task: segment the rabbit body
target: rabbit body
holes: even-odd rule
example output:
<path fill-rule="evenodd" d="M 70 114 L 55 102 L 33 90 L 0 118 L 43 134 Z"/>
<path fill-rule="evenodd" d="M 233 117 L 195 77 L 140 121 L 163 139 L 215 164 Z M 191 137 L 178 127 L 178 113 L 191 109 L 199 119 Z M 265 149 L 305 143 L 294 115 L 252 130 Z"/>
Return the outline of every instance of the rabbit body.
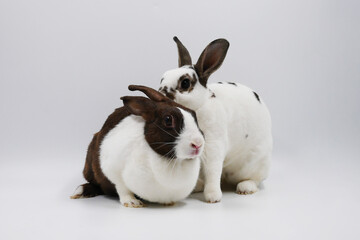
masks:
<path fill-rule="evenodd" d="M 203 134 L 198 126 L 195 112 L 176 103 L 153 89 L 143 86 L 130 85 L 128 89 L 143 91 L 150 99 L 143 97 L 122 97 L 125 107 L 118 108 L 108 117 L 100 131 L 95 134 L 89 146 L 83 173 L 88 183 L 79 186 L 72 198 L 87 198 L 102 194 L 119 196 L 122 204 L 128 207 L 143 207 L 142 203 L 135 195 L 147 201 L 167 204 L 171 204 L 187 197 L 195 187 L 198 178 L 200 167 L 200 156 L 203 150 L 204 142 Z"/>
<path fill-rule="evenodd" d="M 210 43 L 201 54 L 196 64 L 192 64 L 190 54 L 178 38 L 174 37 L 179 52 L 179 68 L 165 72 L 161 79 L 159 91 L 175 101 L 195 111 L 198 118 L 199 125 L 204 133 L 206 142 L 204 152 L 201 157 L 202 162 L 200 179 L 195 190 L 199 192 L 203 190 L 206 201 L 213 203 L 221 200 L 222 194 L 220 185 L 221 179 L 225 180 L 230 183 L 237 184 L 236 191 L 240 194 L 249 194 L 257 191 L 259 185 L 268 175 L 272 145 L 271 120 L 269 112 L 263 100 L 251 89 L 238 83 L 223 82 L 208 84 L 208 77 L 220 67 L 226 55 L 229 45 L 228 41 L 224 39 L 217 39 Z"/>
<path fill-rule="evenodd" d="M 162 158 L 150 148 L 148 143 L 144 137 L 144 122 L 142 118 L 138 116 L 130 115 L 109 132 L 102 142 L 100 150 L 100 161 L 101 169 L 111 182 L 118 184 L 124 184 L 130 191 L 144 199 L 152 202 L 167 203 L 172 203 L 182 199 L 191 193 L 196 183 L 200 166 L 200 160 L 185 160 L 180 162 L 174 161 L 169 161 L 169 159 Z"/>
<path fill-rule="evenodd" d="M 222 177 L 228 182 L 235 184 L 245 180 L 252 180 L 258 183 L 265 179 L 268 173 L 270 156 L 272 149 L 271 120 L 269 112 L 265 104 L 262 100 L 258 101 L 251 89 L 238 83 L 234 84 L 222 83 L 224 84 L 215 83 L 207 86 L 216 97 L 209 97 L 202 107 L 198 108 L 196 112 L 197 114 L 200 128 L 204 131 L 206 138 L 206 145 L 203 155 L 203 159 L 209 158 L 209 152 L 212 154 L 222 155 L 224 159 Z M 217 153 L 213 153 L 215 149 Z"/>

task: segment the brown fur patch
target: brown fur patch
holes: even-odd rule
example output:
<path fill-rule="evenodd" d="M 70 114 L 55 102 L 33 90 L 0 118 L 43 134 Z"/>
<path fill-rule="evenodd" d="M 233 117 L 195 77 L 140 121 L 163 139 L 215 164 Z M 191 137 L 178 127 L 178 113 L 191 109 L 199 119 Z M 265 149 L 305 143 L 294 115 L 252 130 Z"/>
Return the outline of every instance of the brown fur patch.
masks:
<path fill-rule="evenodd" d="M 185 74 L 181 76 L 178 81 L 178 86 L 177 84 L 176 91 L 177 89 L 180 93 L 187 92 L 191 92 L 194 88 L 197 81 L 196 75 L 194 73 L 193 76 L 190 76 L 189 74 Z M 181 84 L 181 82 L 185 79 L 189 79 L 190 81 L 190 87 L 187 89 L 182 89 Z"/>
<path fill-rule="evenodd" d="M 175 143 L 179 135 L 182 130 L 184 122 L 183 117 L 179 109 L 172 107 L 165 103 L 157 103 L 157 107 L 155 115 L 158 117 L 152 122 L 146 123 L 144 131 L 145 137 L 146 140 L 152 149 L 159 154 L 165 157 L 172 158 L 176 157 L 175 154 Z M 165 118 L 169 116 L 172 118 L 174 126 L 170 127 L 166 126 Z"/>
<path fill-rule="evenodd" d="M 175 94 L 173 93 L 169 93 L 168 91 L 165 95 L 172 100 L 176 99 L 175 98 Z"/>
<path fill-rule="evenodd" d="M 100 187 L 104 194 L 114 196 L 118 196 L 116 191 L 115 186 L 103 173 L 101 169 L 100 164 L 99 155 L 100 145 L 107 133 L 115 127 L 120 121 L 131 114 L 123 107 L 116 109 L 107 119 L 99 132 L 95 134 L 90 144 L 89 145 L 87 153 L 86 160 L 83 172 L 84 178 L 90 183 L 96 186 Z"/>
<path fill-rule="evenodd" d="M 225 39 L 219 39 L 212 41 L 203 51 L 194 67 L 196 72 L 199 77 L 199 83 L 205 87 L 206 87 L 208 79 L 212 73 L 218 69 L 222 64 L 225 58 L 227 51 L 229 47 L 229 42 Z"/>
<path fill-rule="evenodd" d="M 174 144 L 159 144 L 160 142 L 167 143 L 174 143 L 183 126 L 183 117 L 177 106 L 192 114 L 197 124 L 196 116 L 195 112 L 172 101 L 165 97 L 155 90 L 146 87 L 133 85 L 128 89 L 144 91 L 149 96 L 156 107 L 153 113 L 155 119 L 152 121 L 146 121 L 144 129 L 145 138 L 151 148 L 158 153 L 169 158 L 174 157 Z M 118 196 L 115 186 L 103 173 L 100 166 L 100 147 L 103 140 L 108 133 L 119 123 L 125 118 L 132 115 L 127 107 L 116 108 L 112 114 L 110 114 L 99 132 L 94 135 L 88 147 L 86 159 L 83 174 L 88 183 L 83 185 L 84 189 L 83 194 L 73 196 L 73 198 L 91 197 L 102 194 L 113 196 Z M 164 123 L 164 116 L 172 115 L 174 122 L 174 127 L 172 128 L 167 127 Z M 122 99 L 140 98 L 137 100 L 144 97 L 125 97 Z M 168 90 L 164 88 L 163 90 Z"/>
<path fill-rule="evenodd" d="M 185 65 L 192 65 L 192 63 L 190 55 L 188 51 L 178 38 L 176 36 L 172 39 L 176 42 L 178 50 L 178 66 L 181 67 Z"/>
<path fill-rule="evenodd" d="M 170 93 L 168 90 L 167 86 L 162 87 L 164 88 L 161 87 L 159 90 L 159 92 L 163 93 L 165 96 L 172 100 L 176 99 L 175 98 L 175 93 L 176 91 L 172 88 L 170 88 Z"/>

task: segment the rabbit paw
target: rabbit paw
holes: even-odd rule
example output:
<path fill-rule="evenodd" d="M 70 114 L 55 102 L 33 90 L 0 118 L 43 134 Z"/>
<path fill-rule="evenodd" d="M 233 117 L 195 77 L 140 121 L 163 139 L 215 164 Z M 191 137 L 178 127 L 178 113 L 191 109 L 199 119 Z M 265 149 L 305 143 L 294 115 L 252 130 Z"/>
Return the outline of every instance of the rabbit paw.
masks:
<path fill-rule="evenodd" d="M 254 181 L 250 180 L 246 180 L 239 183 L 238 183 L 236 192 L 239 194 L 244 195 L 252 194 L 256 192 L 258 190 L 257 185 Z"/>
<path fill-rule="evenodd" d="M 121 204 L 126 207 L 133 208 L 139 208 L 144 207 L 144 204 L 139 200 L 133 197 L 127 197 L 127 196 L 120 199 Z"/>
<path fill-rule="evenodd" d="M 205 190 L 204 193 L 205 198 L 206 202 L 211 203 L 216 203 L 221 201 L 222 195 L 222 194 L 221 190 Z"/>

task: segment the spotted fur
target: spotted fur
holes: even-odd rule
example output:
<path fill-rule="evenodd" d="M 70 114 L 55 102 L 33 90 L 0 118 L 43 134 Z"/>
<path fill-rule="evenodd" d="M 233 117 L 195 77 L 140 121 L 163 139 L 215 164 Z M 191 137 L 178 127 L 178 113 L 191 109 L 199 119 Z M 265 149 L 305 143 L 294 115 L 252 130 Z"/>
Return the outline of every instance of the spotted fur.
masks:
<path fill-rule="evenodd" d="M 267 107 L 257 94 L 247 87 L 239 83 L 231 82 L 219 82 L 215 84 L 207 84 L 209 76 L 220 67 L 224 60 L 229 46 L 228 40 L 218 39 L 210 43 L 201 54 L 197 62 L 193 65 L 189 53 L 182 43 L 176 38 L 179 55 L 179 68 L 164 72 L 161 88 L 172 88 L 176 90 L 172 95 L 173 99 L 177 102 L 196 111 L 200 127 L 204 132 L 206 143 L 204 153 L 201 157 L 202 163 L 202 178 L 204 182 L 204 194 L 207 202 L 219 202 L 222 196 L 220 185 L 221 178 L 229 182 L 237 185 L 237 192 L 241 194 L 248 194 L 256 191 L 259 184 L 267 177 L 272 149 L 271 119 Z M 198 80 L 192 87 L 191 91 L 180 91 L 176 88 L 181 78 L 184 74 L 196 76 Z"/>

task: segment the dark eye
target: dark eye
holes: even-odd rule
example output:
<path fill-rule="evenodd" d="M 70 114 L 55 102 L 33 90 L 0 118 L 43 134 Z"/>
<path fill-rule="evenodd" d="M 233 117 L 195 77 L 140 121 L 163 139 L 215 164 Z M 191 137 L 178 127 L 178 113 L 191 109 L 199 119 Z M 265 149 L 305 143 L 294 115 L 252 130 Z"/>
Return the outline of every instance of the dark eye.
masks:
<path fill-rule="evenodd" d="M 186 78 L 182 80 L 181 83 L 181 88 L 185 90 L 187 90 L 190 86 L 190 80 L 187 78 Z"/>
<path fill-rule="evenodd" d="M 168 115 L 164 117 L 164 125 L 167 127 L 174 127 L 174 120 L 172 116 L 170 115 Z"/>

